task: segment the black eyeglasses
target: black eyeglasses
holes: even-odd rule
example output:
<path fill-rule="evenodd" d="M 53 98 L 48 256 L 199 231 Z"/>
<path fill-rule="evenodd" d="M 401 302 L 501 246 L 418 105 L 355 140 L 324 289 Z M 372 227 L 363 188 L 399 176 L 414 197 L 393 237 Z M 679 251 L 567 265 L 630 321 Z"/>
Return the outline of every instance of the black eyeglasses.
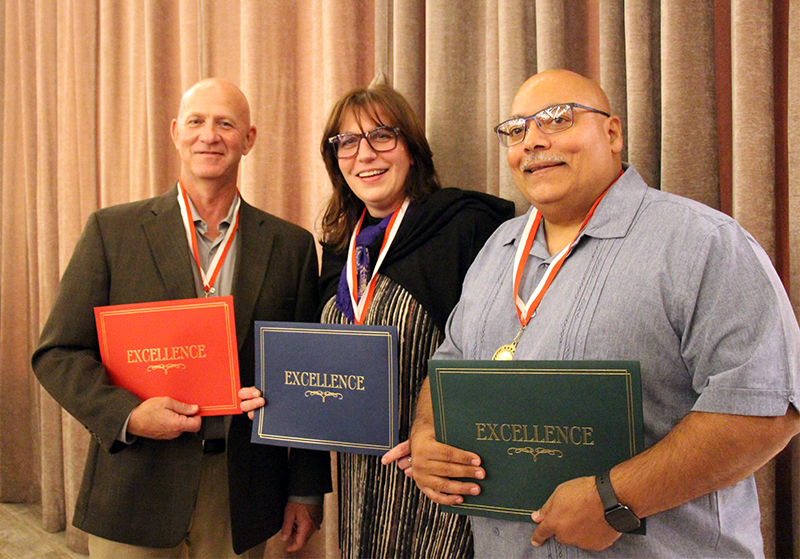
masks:
<path fill-rule="evenodd" d="M 381 126 L 364 133 L 349 133 L 341 134 L 328 138 L 328 142 L 332 145 L 337 158 L 342 159 L 352 158 L 358 153 L 362 137 L 366 140 L 372 150 L 376 152 L 385 152 L 393 150 L 397 145 L 397 140 L 400 129 L 389 126 Z"/>
<path fill-rule="evenodd" d="M 495 131 L 501 144 L 507 148 L 521 143 L 525 138 L 530 119 L 534 120 L 542 132 L 546 134 L 553 134 L 565 131 L 574 125 L 574 107 L 609 117 L 608 113 L 597 109 L 576 103 L 565 103 L 551 106 L 544 109 L 531 116 L 513 118 L 503 122 L 495 127 Z"/>

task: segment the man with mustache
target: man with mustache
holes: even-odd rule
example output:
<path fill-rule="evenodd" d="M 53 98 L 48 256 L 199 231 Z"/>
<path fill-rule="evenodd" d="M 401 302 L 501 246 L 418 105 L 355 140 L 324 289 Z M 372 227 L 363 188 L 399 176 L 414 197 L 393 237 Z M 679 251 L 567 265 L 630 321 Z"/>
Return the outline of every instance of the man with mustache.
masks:
<path fill-rule="evenodd" d="M 301 548 L 320 523 L 322 495 L 331 490 L 329 453 L 250 444 L 251 421 L 244 413 L 228 418 L 198 416 L 198 405 L 161 396 L 142 401 L 127 390 L 111 385 L 100 357 L 93 307 L 225 295 L 233 295 L 242 387 L 254 385 L 254 320 L 312 321 L 316 314 L 318 270 L 314 240 L 309 232 L 252 207 L 241 198 L 237 188 L 239 163 L 254 145 L 256 134 L 246 96 L 230 82 L 212 78 L 197 83 L 184 94 L 170 132 L 181 161 L 180 180 L 162 196 L 99 210 L 91 215 L 59 285 L 59 291 L 32 361 L 35 374 L 51 395 L 93 434 L 73 520 L 75 526 L 89 533 L 89 549 L 91 557 L 127 558 L 150 557 L 263 557 L 266 539 L 280 530 L 290 552 Z M 252 399 L 253 388 L 242 388 L 239 396 Z"/>
<path fill-rule="evenodd" d="M 561 483 L 545 503 L 531 503 L 533 524 L 472 517 L 477 557 L 764 557 L 754 472 L 776 455 L 800 429 L 798 374 L 800 367 L 800 330 L 784 289 L 765 252 L 733 219 L 698 203 L 649 188 L 633 167 L 620 161 L 623 144 L 620 119 L 612 115 L 606 95 L 596 83 L 569 71 L 553 70 L 537 74 L 522 85 L 512 104 L 513 117 L 496 128 L 517 187 L 533 206 L 528 214 L 504 223 L 483 248 L 468 273 L 460 301 L 448 320 L 446 340 L 433 358 L 474 360 L 498 357 L 525 360 L 639 360 L 641 365 L 644 406 L 645 451 L 605 472 Z M 489 476 L 477 454 L 435 442 L 429 385 L 421 391 L 411 438 L 412 475 L 423 492 L 439 504 L 456 504 L 481 491 L 477 481 Z M 647 536 L 627 534 L 647 516 Z M 514 274 L 522 275 L 518 290 Z"/>

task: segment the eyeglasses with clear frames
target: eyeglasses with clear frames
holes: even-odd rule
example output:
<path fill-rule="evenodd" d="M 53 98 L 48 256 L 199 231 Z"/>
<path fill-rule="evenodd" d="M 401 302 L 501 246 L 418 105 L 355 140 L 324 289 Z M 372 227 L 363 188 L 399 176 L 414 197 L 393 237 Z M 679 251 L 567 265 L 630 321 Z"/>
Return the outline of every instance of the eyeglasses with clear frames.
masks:
<path fill-rule="evenodd" d="M 400 129 L 389 126 L 380 126 L 372 130 L 360 134 L 354 133 L 349 133 L 341 134 L 328 138 L 328 142 L 333 146 L 336 155 L 338 159 L 344 159 L 351 158 L 357 155 L 361 144 L 361 139 L 364 138 L 372 150 L 376 152 L 385 152 L 393 150 L 397 145 L 397 140 Z"/>
<path fill-rule="evenodd" d="M 531 116 L 513 118 L 503 122 L 495 127 L 495 131 L 501 144 L 507 148 L 521 143 L 525 138 L 530 120 L 534 120 L 541 131 L 546 134 L 554 134 L 565 131 L 574 125 L 574 107 L 609 117 L 610 115 L 603 111 L 577 103 L 565 103 L 551 106 L 544 109 Z"/>

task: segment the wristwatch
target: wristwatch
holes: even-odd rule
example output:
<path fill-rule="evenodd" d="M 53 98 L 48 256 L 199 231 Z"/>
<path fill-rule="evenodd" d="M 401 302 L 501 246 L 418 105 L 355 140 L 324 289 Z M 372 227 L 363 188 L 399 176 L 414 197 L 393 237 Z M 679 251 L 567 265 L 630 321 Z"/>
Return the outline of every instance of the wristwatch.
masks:
<path fill-rule="evenodd" d="M 631 509 L 619 502 L 612 486 L 610 479 L 610 472 L 606 471 L 596 476 L 595 480 L 598 493 L 601 499 L 605 514 L 605 519 L 610 526 L 619 532 L 626 533 L 635 530 L 641 526 L 641 521 Z"/>

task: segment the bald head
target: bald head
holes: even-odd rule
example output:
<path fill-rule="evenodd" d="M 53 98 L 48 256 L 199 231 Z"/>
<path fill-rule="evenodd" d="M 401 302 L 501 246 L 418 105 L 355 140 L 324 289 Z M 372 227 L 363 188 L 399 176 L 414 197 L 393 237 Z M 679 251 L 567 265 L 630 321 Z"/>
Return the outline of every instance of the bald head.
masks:
<path fill-rule="evenodd" d="M 562 69 L 554 69 L 541 72 L 531 77 L 519 88 L 512 107 L 523 100 L 534 96 L 541 105 L 540 109 L 559 103 L 570 102 L 577 102 L 589 106 L 607 113 L 611 113 L 609 101 L 603 89 L 595 82 L 581 75 L 571 71 Z"/>
<path fill-rule="evenodd" d="M 246 97 L 242 91 L 235 85 L 221 78 L 207 78 L 196 83 L 185 92 L 180 102 L 177 121 L 181 121 L 181 117 L 185 116 L 187 108 L 191 106 L 193 97 L 200 95 L 219 99 L 228 104 L 231 110 L 237 113 L 238 118 L 244 126 L 249 128 L 250 124 L 250 108 Z"/>

